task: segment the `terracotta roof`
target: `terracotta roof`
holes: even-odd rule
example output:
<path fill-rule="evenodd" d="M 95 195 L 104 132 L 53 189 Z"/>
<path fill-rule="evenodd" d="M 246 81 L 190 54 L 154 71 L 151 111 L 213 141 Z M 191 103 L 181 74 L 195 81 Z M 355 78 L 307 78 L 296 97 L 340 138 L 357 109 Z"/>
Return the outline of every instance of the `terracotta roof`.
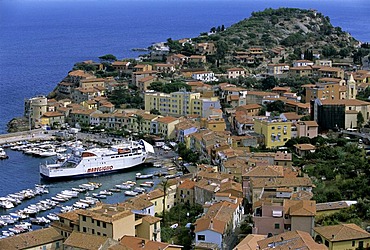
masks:
<path fill-rule="evenodd" d="M 242 185 L 241 184 L 234 181 L 229 181 L 221 183 L 219 192 L 225 193 L 226 192 L 232 190 L 237 191 L 242 193 L 243 192 L 242 187 Z"/>
<path fill-rule="evenodd" d="M 149 200 L 149 201 L 152 200 L 163 197 L 164 195 L 164 191 L 158 188 L 155 189 L 147 193 L 144 193 L 138 196 L 138 197 Z"/>
<path fill-rule="evenodd" d="M 128 66 L 126 65 L 130 64 L 130 62 L 120 61 L 114 61 L 113 63 L 112 61 L 112 66 Z"/>
<path fill-rule="evenodd" d="M 319 71 L 323 71 L 336 72 L 343 71 L 343 69 L 334 67 L 320 67 Z"/>
<path fill-rule="evenodd" d="M 173 122 L 178 121 L 179 119 L 174 117 L 168 116 L 164 117 L 160 117 L 156 119 L 156 121 L 162 123 L 169 124 Z"/>
<path fill-rule="evenodd" d="M 293 112 L 290 112 L 286 113 L 282 113 L 282 116 L 283 114 L 286 118 L 287 119 L 291 121 L 292 120 L 298 120 L 304 116 L 300 115 L 296 114 L 298 113 Z"/>
<path fill-rule="evenodd" d="M 80 215 L 83 215 L 89 217 L 93 218 L 91 219 L 99 220 L 104 222 L 111 223 L 122 218 L 132 215 L 131 211 L 121 206 L 117 205 L 105 204 L 100 204 L 102 205 L 86 210 L 79 210 L 76 212 Z"/>
<path fill-rule="evenodd" d="M 355 224 L 343 224 L 339 225 L 318 227 L 314 227 L 314 231 L 322 236 L 331 242 L 344 241 L 362 239 L 370 239 L 370 233 L 367 232 Z"/>
<path fill-rule="evenodd" d="M 300 150 L 304 151 L 311 150 L 315 150 L 316 148 L 314 145 L 310 144 L 298 144 L 294 145 L 294 147 Z"/>
<path fill-rule="evenodd" d="M 46 117 L 58 117 L 63 116 L 65 115 L 59 112 L 46 112 L 41 116 Z"/>
<path fill-rule="evenodd" d="M 185 179 L 178 187 L 178 188 L 183 189 L 194 189 L 195 183 L 195 182 L 189 179 Z"/>
<path fill-rule="evenodd" d="M 58 214 L 59 217 L 62 218 L 72 221 L 73 221 L 77 222 L 79 219 L 79 215 L 77 214 L 78 210 L 74 210 L 72 211 Z"/>
<path fill-rule="evenodd" d="M 264 239 L 257 242 L 260 250 L 264 250 L 273 249 L 282 250 L 295 249 L 318 250 L 326 250 L 328 249 L 325 245 L 316 243 L 312 238 L 310 234 L 306 232 L 295 230 L 297 231 L 292 231 L 279 234 L 275 236 Z"/>
<path fill-rule="evenodd" d="M 286 153 L 281 151 L 277 151 L 279 152 L 276 152 L 275 156 L 275 160 L 280 161 L 291 161 L 292 159 L 292 154 L 290 153 Z"/>
<path fill-rule="evenodd" d="M 322 211 L 335 210 L 349 207 L 350 205 L 355 204 L 355 202 L 351 202 L 351 203 L 344 201 L 338 201 L 336 202 L 317 203 L 316 206 L 316 211 Z"/>
<path fill-rule="evenodd" d="M 307 177 L 287 178 L 258 178 L 252 177 L 251 179 L 251 183 L 253 187 L 257 188 L 268 187 L 273 187 L 277 188 L 282 187 L 307 187 L 307 186 L 311 187 L 313 186 L 312 181 L 311 179 Z"/>
<path fill-rule="evenodd" d="M 288 214 L 292 216 L 315 216 L 316 214 L 316 201 L 304 200 L 290 200 L 284 199 L 284 205 L 283 203 L 284 210 L 284 214 Z"/>
<path fill-rule="evenodd" d="M 141 210 L 155 205 L 151 202 L 149 200 L 138 197 L 133 197 L 135 198 L 131 198 L 122 203 L 119 204 L 119 206 L 134 210 Z"/>
<path fill-rule="evenodd" d="M 99 249 L 108 239 L 108 237 L 95 235 L 73 231 L 69 237 L 65 240 L 64 245 L 70 247 L 81 249 Z"/>
<path fill-rule="evenodd" d="M 213 218 L 199 218 L 195 223 L 195 228 L 194 232 L 199 232 L 203 231 L 208 230 L 214 231 L 219 233 L 222 234 L 225 232 L 226 228 L 227 222 L 221 221 L 217 219 Z"/>
<path fill-rule="evenodd" d="M 162 219 L 157 217 L 156 217 L 148 215 L 147 216 L 143 216 L 145 217 L 141 218 L 150 224 L 154 224 L 160 221 Z"/>
<path fill-rule="evenodd" d="M 358 100 L 354 99 L 349 99 L 331 100 L 327 99 L 325 100 L 321 100 L 322 104 L 327 105 L 338 105 L 355 106 L 365 106 L 370 105 L 370 103 L 368 102 Z"/>
<path fill-rule="evenodd" d="M 128 248 L 126 249 L 129 250 L 145 250 L 162 249 L 164 250 L 168 248 L 182 249 L 182 246 L 173 245 L 166 243 L 156 241 L 152 241 L 147 239 L 131 236 L 125 235 L 120 239 L 120 244 Z"/>
<path fill-rule="evenodd" d="M 257 242 L 261 240 L 266 238 L 266 236 L 264 235 L 253 234 L 249 234 L 233 249 L 236 250 L 254 250 L 258 249 L 258 245 Z"/>
<path fill-rule="evenodd" d="M 146 76 L 148 77 L 144 77 L 138 80 L 138 82 L 144 82 L 152 80 L 156 78 L 157 77 L 151 76 Z"/>
<path fill-rule="evenodd" d="M 300 121 L 303 123 L 307 126 L 312 127 L 318 127 L 318 125 L 316 121 Z"/>
<path fill-rule="evenodd" d="M 266 97 L 264 96 L 277 96 L 279 95 L 273 92 L 256 91 L 249 91 L 248 90 L 247 95 L 253 95 Z"/>
<path fill-rule="evenodd" d="M 246 71 L 242 68 L 231 68 L 227 69 L 228 73 L 230 71 Z"/>
<path fill-rule="evenodd" d="M 283 166 L 256 166 L 246 173 L 243 173 L 243 176 L 252 177 L 283 177 L 284 175 L 283 170 Z"/>
<path fill-rule="evenodd" d="M 247 104 L 245 105 L 239 106 L 235 109 L 238 111 L 239 110 L 245 110 L 256 109 L 260 109 L 262 106 L 258 104 Z"/>
<path fill-rule="evenodd" d="M 343 80 L 338 78 L 333 78 L 325 77 L 323 78 L 319 78 L 318 81 L 321 82 L 334 83 L 338 83 Z"/>

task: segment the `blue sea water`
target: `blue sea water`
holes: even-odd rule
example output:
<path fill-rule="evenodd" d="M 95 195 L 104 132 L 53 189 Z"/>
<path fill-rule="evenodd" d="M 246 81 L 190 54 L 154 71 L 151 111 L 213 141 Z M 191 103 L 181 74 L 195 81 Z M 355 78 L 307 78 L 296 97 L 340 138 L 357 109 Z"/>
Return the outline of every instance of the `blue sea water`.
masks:
<path fill-rule="evenodd" d="M 368 0 L 258 0 L 109 0 L 102 1 L 84 0 L 0 0 L 0 133 L 6 133 L 6 123 L 12 118 L 23 114 L 23 104 L 25 99 L 36 95 L 49 93 L 68 72 L 75 62 L 90 59 L 96 60 L 99 56 L 109 53 L 113 54 L 120 58 L 135 57 L 139 55 L 130 50 L 136 47 L 147 47 L 154 42 L 164 41 L 170 37 L 174 39 L 197 36 L 202 32 L 208 31 L 211 27 L 223 24 L 227 27 L 238 21 L 249 17 L 252 11 L 258 11 L 267 8 L 288 7 L 311 8 L 316 9 L 329 17 L 335 26 L 340 26 L 361 41 L 370 41 L 370 27 L 367 23 L 370 4 Z"/>
<path fill-rule="evenodd" d="M 197 36 L 202 32 L 209 31 L 211 27 L 223 24 L 227 27 L 245 18 L 249 17 L 252 11 L 258 11 L 266 8 L 291 7 L 316 9 L 330 18 L 334 26 L 339 26 L 360 41 L 370 41 L 370 27 L 367 23 L 370 10 L 370 4 L 368 0 L 225 0 L 109 0 L 102 1 L 78 0 L 0 0 L 0 133 L 6 133 L 6 123 L 12 118 L 23 114 L 24 99 L 37 95 L 49 93 L 67 74 L 75 62 L 92 59 L 97 60 L 99 56 L 110 53 L 120 58 L 136 57 L 138 53 L 130 51 L 134 47 L 148 47 L 151 43 L 163 41 L 170 37 L 174 39 Z M 0 196 L 16 192 L 22 189 L 31 188 L 40 181 L 38 166 L 41 160 L 8 150 L 11 159 L 0 161 Z M 74 187 L 84 182 L 91 181 L 103 182 L 108 188 L 134 176 L 135 171 L 126 173 L 93 178 L 88 180 L 78 180 L 52 184 L 50 193 L 56 193 L 63 189 Z M 120 197 L 115 196 L 106 202 L 116 202 Z"/>

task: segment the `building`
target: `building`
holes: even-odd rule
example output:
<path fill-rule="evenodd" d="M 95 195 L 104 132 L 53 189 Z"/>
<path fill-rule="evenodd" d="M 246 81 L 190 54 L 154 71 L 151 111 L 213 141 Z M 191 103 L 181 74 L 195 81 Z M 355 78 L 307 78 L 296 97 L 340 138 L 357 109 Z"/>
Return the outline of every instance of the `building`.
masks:
<path fill-rule="evenodd" d="M 330 250 L 334 250 L 353 249 L 351 250 L 360 249 L 368 249 L 370 246 L 370 234 L 355 224 L 342 224 L 338 225 L 330 226 L 314 227 L 314 237 L 315 241 L 325 245 Z"/>
<path fill-rule="evenodd" d="M 206 82 L 211 82 L 219 80 L 215 77 L 215 76 L 213 72 L 207 71 L 199 71 L 197 72 L 193 72 L 191 78 L 195 80 Z"/>
<path fill-rule="evenodd" d="M 277 77 L 286 77 L 288 75 L 289 69 L 289 65 L 285 64 L 268 64 L 268 66 L 267 73 L 272 76 Z"/>
<path fill-rule="evenodd" d="M 254 127 L 254 131 L 257 133 L 261 134 L 265 137 L 264 140 L 266 148 L 278 148 L 276 147 L 284 146 L 286 142 L 290 139 L 291 139 L 291 122 L 288 122 L 280 120 L 255 120 Z"/>
<path fill-rule="evenodd" d="M 79 216 L 79 231 L 83 233 L 93 234 L 91 235 L 105 236 L 117 240 L 124 235 L 128 235 L 135 236 L 135 214 L 126 208 L 114 205 L 106 204 L 102 204 L 91 209 L 85 210 L 78 210 L 77 213 Z M 121 225 L 125 225 L 124 227 Z"/>
<path fill-rule="evenodd" d="M 45 228 L 21 234 L 6 238 L 0 239 L 0 249 L 28 249 L 32 250 L 41 249 L 49 250 L 58 249 L 63 249 L 63 241 L 64 239 L 55 228 L 49 227 L 50 228 Z"/>
<path fill-rule="evenodd" d="M 229 68 L 228 70 L 227 68 L 228 79 L 236 79 L 240 77 L 245 77 L 246 73 L 244 69 L 242 68 Z"/>
<path fill-rule="evenodd" d="M 29 118 L 30 128 L 39 127 L 41 124 L 41 118 L 47 111 L 48 113 L 48 101 L 46 97 L 44 96 L 36 96 L 25 101 L 25 116 Z"/>
<path fill-rule="evenodd" d="M 120 245 L 124 248 L 115 248 L 113 249 L 122 250 L 160 250 L 181 250 L 182 246 L 166 243 L 148 240 L 144 238 L 129 236 L 123 236 L 120 240 Z"/>
<path fill-rule="evenodd" d="M 266 250 L 273 249 L 294 249 L 299 250 L 297 249 L 314 250 L 327 250 L 327 247 L 321 244 L 319 244 L 314 241 L 309 233 L 303 231 L 295 230 L 296 231 L 287 232 L 279 234 L 274 236 L 259 240 L 257 243 L 257 247 L 252 250 L 258 249 L 262 249 Z M 237 248 L 241 250 L 245 248 Z M 236 250 L 238 249 L 233 249 Z"/>
<path fill-rule="evenodd" d="M 313 121 L 299 121 L 294 124 L 296 128 L 297 132 L 297 137 L 305 137 L 314 138 L 318 136 L 318 126 L 317 122 Z"/>

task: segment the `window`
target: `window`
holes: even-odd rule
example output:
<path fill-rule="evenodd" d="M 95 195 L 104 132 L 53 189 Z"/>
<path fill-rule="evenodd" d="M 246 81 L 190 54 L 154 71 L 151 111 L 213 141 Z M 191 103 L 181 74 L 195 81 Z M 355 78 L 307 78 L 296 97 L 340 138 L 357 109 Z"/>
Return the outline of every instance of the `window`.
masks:
<path fill-rule="evenodd" d="M 103 236 L 107 236 L 107 234 L 103 233 Z"/>
<path fill-rule="evenodd" d="M 280 229 L 280 224 L 279 223 L 275 223 L 274 228 L 276 229 Z"/>
<path fill-rule="evenodd" d="M 352 247 L 356 246 L 355 245 L 355 241 L 352 241 Z"/>
<path fill-rule="evenodd" d="M 82 220 L 85 221 L 86 221 L 86 216 L 82 216 Z"/>
<path fill-rule="evenodd" d="M 83 232 L 85 232 L 86 234 L 87 230 L 86 227 L 83 227 Z"/>
<path fill-rule="evenodd" d="M 95 230 L 93 228 L 92 230 L 92 234 L 95 234 Z"/>
<path fill-rule="evenodd" d="M 198 235 L 198 240 L 205 241 L 205 235 Z"/>
<path fill-rule="evenodd" d="M 100 232 L 96 232 L 98 233 L 96 234 L 100 236 L 102 234 Z"/>
<path fill-rule="evenodd" d="M 103 228 L 106 228 L 106 224 L 107 223 L 103 222 Z"/>

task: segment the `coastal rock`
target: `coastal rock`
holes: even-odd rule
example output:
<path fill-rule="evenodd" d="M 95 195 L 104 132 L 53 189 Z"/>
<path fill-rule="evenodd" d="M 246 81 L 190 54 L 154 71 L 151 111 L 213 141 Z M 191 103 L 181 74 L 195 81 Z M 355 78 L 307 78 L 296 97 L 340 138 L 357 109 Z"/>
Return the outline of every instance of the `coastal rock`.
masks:
<path fill-rule="evenodd" d="M 29 122 L 27 118 L 23 117 L 16 117 L 18 118 L 14 118 L 8 122 L 7 127 L 8 134 L 9 133 L 25 131 L 29 130 Z"/>

